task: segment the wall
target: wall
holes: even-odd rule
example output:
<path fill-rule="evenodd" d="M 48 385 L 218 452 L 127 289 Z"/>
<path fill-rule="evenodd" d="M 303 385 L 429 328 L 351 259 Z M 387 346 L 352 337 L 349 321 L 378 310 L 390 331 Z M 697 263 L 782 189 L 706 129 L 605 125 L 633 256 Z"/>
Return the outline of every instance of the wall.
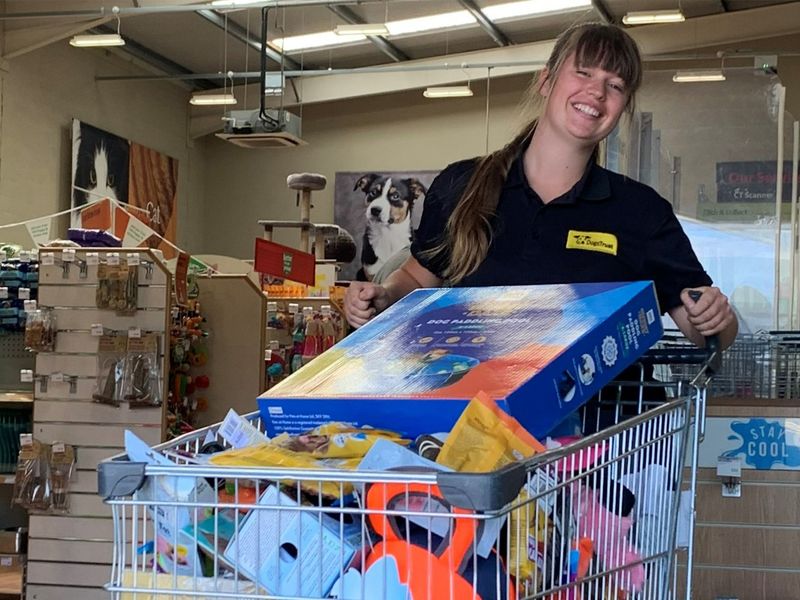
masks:
<path fill-rule="evenodd" d="M 109 51 L 72 48 L 66 40 L 9 60 L 7 71 L 0 73 L 0 223 L 8 223 L 53 213 L 69 207 L 71 176 L 71 119 L 76 118 L 179 159 L 178 209 L 179 215 L 178 242 L 191 250 L 201 250 L 200 235 L 203 220 L 202 177 L 204 160 L 202 147 L 191 148 L 187 145 L 188 91 L 172 83 L 156 82 L 95 82 L 95 76 L 100 74 L 141 73 L 140 69 Z M 0 232 L 0 239 L 31 245 L 24 227 Z"/>
<path fill-rule="evenodd" d="M 485 82 L 475 82 L 473 98 L 425 99 L 419 91 L 309 106 L 303 108 L 303 138 L 310 144 L 305 147 L 247 150 L 213 138 L 208 141 L 206 189 L 206 251 L 252 259 L 254 237 L 262 234 L 256 222 L 260 219 L 296 219 L 295 193 L 286 188 L 285 178 L 289 173 L 308 171 L 324 174 L 328 179 L 327 189 L 313 194 L 312 221 L 333 222 L 333 184 L 336 171 L 441 169 L 452 161 L 485 153 Z M 489 148 L 494 149 L 509 139 L 519 124 L 517 106 L 528 77 L 514 77 L 491 81 Z M 292 237 L 275 235 L 276 242 L 292 243 Z"/>

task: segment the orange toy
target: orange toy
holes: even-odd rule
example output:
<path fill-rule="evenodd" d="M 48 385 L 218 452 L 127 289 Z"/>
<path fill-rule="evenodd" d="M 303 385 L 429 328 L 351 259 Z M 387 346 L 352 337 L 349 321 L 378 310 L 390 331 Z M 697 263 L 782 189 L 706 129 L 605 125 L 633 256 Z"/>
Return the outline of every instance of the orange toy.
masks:
<path fill-rule="evenodd" d="M 493 600 L 489 598 L 483 599 L 473 587 L 471 576 L 465 578 L 462 574 L 470 561 L 476 541 L 476 534 L 480 521 L 469 517 L 470 511 L 448 505 L 437 487 L 423 484 L 383 483 L 369 486 L 366 496 L 369 523 L 375 532 L 383 538 L 376 544 L 366 560 L 365 568 L 369 568 L 382 557 L 389 555 L 396 561 L 399 579 L 411 592 L 410 600 Z M 398 530 L 396 520 L 380 512 L 393 509 L 397 501 L 410 503 L 415 500 L 437 502 L 446 507 L 451 514 L 450 520 L 453 524 L 451 531 L 436 549 L 418 545 L 406 540 Z M 507 579 L 506 588 L 509 596 L 513 598 L 512 583 Z"/>

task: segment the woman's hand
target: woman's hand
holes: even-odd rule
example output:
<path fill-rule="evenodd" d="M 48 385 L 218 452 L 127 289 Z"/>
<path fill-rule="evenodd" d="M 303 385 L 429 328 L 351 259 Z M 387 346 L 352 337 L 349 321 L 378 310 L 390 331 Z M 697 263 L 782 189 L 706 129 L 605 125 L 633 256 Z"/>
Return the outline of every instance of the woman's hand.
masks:
<path fill-rule="evenodd" d="M 368 282 L 352 281 L 346 292 L 344 302 L 344 310 L 346 319 L 352 326 L 357 328 L 361 326 L 390 305 L 389 294 L 383 286 Z"/>
<path fill-rule="evenodd" d="M 704 346 L 704 338 L 713 335 L 719 335 L 721 349 L 726 348 L 732 344 L 738 331 L 738 320 L 726 296 L 716 287 L 703 286 L 695 288 L 686 288 L 681 293 L 682 306 L 670 311 L 670 315 L 685 335 L 699 346 Z M 699 292 L 700 296 L 695 301 L 690 292 Z"/>

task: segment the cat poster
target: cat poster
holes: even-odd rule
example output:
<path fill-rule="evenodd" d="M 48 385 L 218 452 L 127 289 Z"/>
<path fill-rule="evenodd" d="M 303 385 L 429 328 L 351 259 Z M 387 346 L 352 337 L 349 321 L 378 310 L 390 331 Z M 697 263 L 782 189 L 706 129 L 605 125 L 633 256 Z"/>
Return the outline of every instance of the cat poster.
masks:
<path fill-rule="evenodd" d="M 174 243 L 176 237 L 178 160 L 157 151 L 75 119 L 72 128 L 72 208 L 76 208 L 108 198 L 112 198 L 128 206 L 131 213 L 162 237 Z M 155 235 L 146 241 L 147 246 L 161 249 L 167 259 L 175 256 L 175 250 Z M 72 215 L 72 227 L 79 227 L 81 222 L 80 213 L 76 211 Z M 114 233 L 120 237 L 124 236 L 124 231 Z"/>

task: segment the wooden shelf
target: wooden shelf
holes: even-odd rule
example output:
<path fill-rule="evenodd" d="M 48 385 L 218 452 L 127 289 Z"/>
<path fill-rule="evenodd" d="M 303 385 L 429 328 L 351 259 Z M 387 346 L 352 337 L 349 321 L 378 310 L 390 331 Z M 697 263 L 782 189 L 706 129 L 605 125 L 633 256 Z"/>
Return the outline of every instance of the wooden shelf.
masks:
<path fill-rule="evenodd" d="M 31 404 L 33 401 L 33 394 L 24 392 L 0 392 L 0 404 Z"/>
<path fill-rule="evenodd" d="M 22 595 L 23 579 L 22 570 L 19 570 L 0 573 L 0 595 Z"/>

